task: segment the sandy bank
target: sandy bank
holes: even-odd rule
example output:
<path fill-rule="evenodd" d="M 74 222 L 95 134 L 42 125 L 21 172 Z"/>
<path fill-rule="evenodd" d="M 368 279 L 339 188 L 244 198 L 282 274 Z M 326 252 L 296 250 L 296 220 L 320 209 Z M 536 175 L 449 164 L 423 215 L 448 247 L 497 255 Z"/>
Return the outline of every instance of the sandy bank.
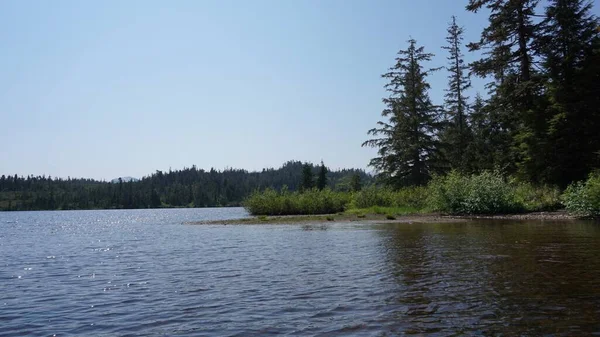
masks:
<path fill-rule="evenodd" d="M 576 220 L 576 218 L 562 211 L 555 212 L 536 212 L 519 214 L 454 216 L 437 214 L 423 214 L 399 215 L 392 219 L 387 218 L 387 216 L 378 214 L 369 214 L 362 216 L 358 216 L 354 214 L 309 215 L 272 216 L 262 217 L 253 217 L 241 219 L 229 220 L 218 220 L 189 222 L 185 224 L 197 225 L 218 224 L 225 225 L 248 224 L 305 224 L 335 222 L 388 223 L 436 223 L 459 222 L 471 221 L 479 219 L 512 220 L 553 220 L 557 221 Z"/>

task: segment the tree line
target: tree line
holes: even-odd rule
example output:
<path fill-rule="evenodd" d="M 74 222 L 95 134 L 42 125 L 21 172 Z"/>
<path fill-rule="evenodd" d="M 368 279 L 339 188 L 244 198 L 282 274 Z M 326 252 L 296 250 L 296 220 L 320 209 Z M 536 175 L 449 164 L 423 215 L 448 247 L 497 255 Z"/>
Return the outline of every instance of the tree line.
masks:
<path fill-rule="evenodd" d="M 382 112 L 384 119 L 367 133 L 373 137 L 362 144 L 379 149 L 377 156 L 370 161 L 380 181 L 395 187 L 426 184 L 433 175 L 447 173 L 453 170 L 466 174 L 495 170 L 530 182 L 565 187 L 572 182 L 583 180 L 591 172 L 600 167 L 600 21 L 591 14 L 592 2 L 584 0 L 551 0 L 543 7 L 538 0 L 470 0 L 465 10 L 475 13 L 489 11 L 488 22 L 477 41 L 464 44 L 464 30 L 453 16 L 447 30 L 446 46 L 440 46 L 447 56 L 446 67 L 426 68 L 433 56 L 413 39 L 408 40 L 407 48 L 399 51 L 394 64 L 382 77 L 388 80 L 385 88 L 390 95 L 382 99 L 386 107 Z M 429 97 L 430 84 L 426 80 L 431 73 L 444 69 L 449 76 L 443 104 L 436 105 Z M 467 94 L 471 86 L 471 75 L 487 79 L 485 97 L 478 93 L 471 99 Z M 480 58 L 466 63 L 463 50 L 467 50 Z"/>
<path fill-rule="evenodd" d="M 246 196 L 254 191 L 269 188 L 280 190 L 285 186 L 289 191 L 302 190 L 303 172 L 307 167 L 311 174 L 320 176 L 317 182 L 320 188 L 328 187 L 335 190 L 346 191 L 355 187 L 356 180 L 369 183 L 372 177 L 364 171 L 355 169 L 329 170 L 322 162 L 320 166 L 298 161 L 290 161 L 277 169 L 264 169 L 257 173 L 239 169 L 211 170 L 198 169 L 194 166 L 180 170 L 158 171 L 138 181 L 125 182 L 121 180 L 115 183 L 88 179 L 66 179 L 41 176 L 29 176 L 25 177 L 14 175 L 0 176 L 0 210 L 46 210 L 69 209 L 124 209 L 170 207 L 204 207 L 239 206 Z"/>

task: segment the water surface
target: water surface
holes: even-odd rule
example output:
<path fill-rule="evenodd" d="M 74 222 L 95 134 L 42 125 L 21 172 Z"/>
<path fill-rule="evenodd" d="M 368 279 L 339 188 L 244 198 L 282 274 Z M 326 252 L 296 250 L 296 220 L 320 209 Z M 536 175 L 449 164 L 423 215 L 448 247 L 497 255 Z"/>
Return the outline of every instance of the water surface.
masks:
<path fill-rule="evenodd" d="M 260 336 L 264 335 L 381 336 L 412 334 L 453 335 L 600 335 L 600 226 L 591 222 L 483 221 L 462 223 L 373 225 L 328 223 L 322 226 L 290 225 L 183 225 L 188 221 L 237 218 L 247 216 L 242 208 L 160 210 L 33 212 L 0 213 L 0 336 L 173 336 Z"/>

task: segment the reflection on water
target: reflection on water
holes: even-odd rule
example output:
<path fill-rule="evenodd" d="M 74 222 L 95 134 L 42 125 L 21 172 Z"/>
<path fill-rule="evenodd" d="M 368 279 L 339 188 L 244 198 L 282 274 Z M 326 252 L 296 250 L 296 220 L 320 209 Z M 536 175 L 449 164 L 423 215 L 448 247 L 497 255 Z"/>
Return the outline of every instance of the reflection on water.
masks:
<path fill-rule="evenodd" d="M 393 331 L 421 333 L 442 332 L 466 332 L 470 333 L 516 335 L 524 334 L 533 335 L 549 334 L 580 335 L 595 332 L 600 334 L 600 226 L 589 223 L 496 222 L 487 221 L 479 223 L 416 225 L 390 225 L 382 232 L 388 265 L 398 285 L 398 293 L 388 304 L 395 307 L 392 314 L 394 320 Z"/>
<path fill-rule="evenodd" d="M 384 225 L 336 223 L 297 225 L 191 226 L 182 224 L 190 221 L 224 219 L 247 216 L 243 209 L 204 209 L 200 210 L 165 210 L 34 212 L 0 213 L 0 336 L 115 336 L 128 335 L 173 336 L 262 336 L 267 334 L 332 336 L 457 335 L 556 335 L 575 336 L 600 334 L 600 225 L 588 222 L 477 222 L 430 224 L 388 224 Z"/>

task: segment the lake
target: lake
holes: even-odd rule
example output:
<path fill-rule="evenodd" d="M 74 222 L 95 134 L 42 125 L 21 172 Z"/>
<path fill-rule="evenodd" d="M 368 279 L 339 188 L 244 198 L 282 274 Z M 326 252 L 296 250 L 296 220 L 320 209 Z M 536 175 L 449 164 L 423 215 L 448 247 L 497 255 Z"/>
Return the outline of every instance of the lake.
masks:
<path fill-rule="evenodd" d="M 600 225 L 592 222 L 492 221 L 434 224 L 391 224 L 329 223 L 322 225 L 185 225 L 190 221 L 242 218 L 248 215 L 240 208 L 193 209 L 21 212 L 0 213 L 0 336 L 261 336 L 265 335 L 380 336 L 411 334 L 454 335 L 600 335 Z"/>

